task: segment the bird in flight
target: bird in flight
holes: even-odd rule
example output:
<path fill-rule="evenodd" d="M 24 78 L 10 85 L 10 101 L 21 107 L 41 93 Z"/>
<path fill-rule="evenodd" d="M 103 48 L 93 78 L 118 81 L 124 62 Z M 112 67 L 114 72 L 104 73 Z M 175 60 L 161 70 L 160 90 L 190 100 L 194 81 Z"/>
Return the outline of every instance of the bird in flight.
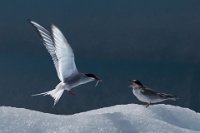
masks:
<path fill-rule="evenodd" d="M 50 32 L 43 27 L 37 23 L 31 20 L 30 19 L 30 23 L 35 27 L 42 39 L 44 45 L 51 56 L 57 73 L 58 79 L 59 77 L 60 82 L 55 88 L 55 89 L 45 92 L 38 94 L 33 95 L 33 96 L 44 95 L 44 96 L 49 95 L 54 99 L 54 107 L 59 100 L 65 90 L 71 95 L 75 95 L 76 94 L 71 91 L 71 89 L 80 85 L 83 84 L 94 81 L 97 81 L 96 85 L 102 80 L 95 75 L 90 73 L 82 73 L 78 71 L 75 63 L 74 54 L 72 49 L 68 42 L 60 30 L 54 25 L 51 26 L 51 32 Z"/>
<path fill-rule="evenodd" d="M 175 96 L 170 94 L 160 93 L 157 92 L 149 88 L 144 86 L 139 80 L 131 80 L 130 88 L 131 86 L 132 88 L 133 94 L 135 95 L 138 100 L 143 102 L 147 103 L 146 106 L 147 108 L 150 104 L 154 103 L 163 102 L 161 101 L 170 100 L 174 100 L 179 99 Z"/>

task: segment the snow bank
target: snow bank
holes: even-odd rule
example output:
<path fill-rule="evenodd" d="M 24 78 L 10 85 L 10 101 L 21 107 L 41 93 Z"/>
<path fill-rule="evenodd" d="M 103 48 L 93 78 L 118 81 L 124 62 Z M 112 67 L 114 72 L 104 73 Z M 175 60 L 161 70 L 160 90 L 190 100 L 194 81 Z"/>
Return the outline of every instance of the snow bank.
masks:
<path fill-rule="evenodd" d="M 200 132 L 200 114 L 186 108 L 179 107 L 168 105 L 156 105 L 146 108 L 142 105 L 130 104 L 128 105 L 119 105 L 81 113 L 72 115 L 56 115 L 38 112 L 25 109 L 10 107 L 0 107 L 0 132 L 3 133 L 52 133 L 136 133 L 140 132 L 147 133 L 167 133 L 171 132 L 175 133 L 187 133 Z"/>

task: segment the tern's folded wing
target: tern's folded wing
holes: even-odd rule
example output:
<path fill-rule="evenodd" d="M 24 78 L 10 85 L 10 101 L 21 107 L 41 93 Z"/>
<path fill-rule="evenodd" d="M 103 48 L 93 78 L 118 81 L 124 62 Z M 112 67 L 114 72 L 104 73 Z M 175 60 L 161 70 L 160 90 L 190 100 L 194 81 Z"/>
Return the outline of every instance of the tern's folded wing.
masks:
<path fill-rule="evenodd" d="M 150 89 L 151 88 L 143 88 L 143 91 L 141 91 L 142 94 L 147 95 L 154 95 L 158 93 L 156 92 L 155 91 Z"/>

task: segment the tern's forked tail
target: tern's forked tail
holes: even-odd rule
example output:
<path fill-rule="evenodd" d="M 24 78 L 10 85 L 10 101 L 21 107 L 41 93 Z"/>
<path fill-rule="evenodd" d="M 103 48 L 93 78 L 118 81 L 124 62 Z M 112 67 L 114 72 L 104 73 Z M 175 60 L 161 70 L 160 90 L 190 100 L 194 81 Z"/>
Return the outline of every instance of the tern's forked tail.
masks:
<path fill-rule="evenodd" d="M 61 83 L 59 83 L 56 87 L 56 88 L 50 91 L 45 92 L 37 94 L 32 95 L 32 96 L 36 96 L 43 95 L 43 96 L 50 95 L 54 100 L 54 105 L 52 106 L 55 106 L 57 102 L 58 102 L 62 95 L 64 91 L 64 87 L 65 88 L 63 84 Z"/>
<path fill-rule="evenodd" d="M 177 101 L 175 100 L 179 99 L 180 99 L 180 98 L 174 95 L 162 93 L 158 93 L 158 95 L 162 98 L 169 100 Z"/>

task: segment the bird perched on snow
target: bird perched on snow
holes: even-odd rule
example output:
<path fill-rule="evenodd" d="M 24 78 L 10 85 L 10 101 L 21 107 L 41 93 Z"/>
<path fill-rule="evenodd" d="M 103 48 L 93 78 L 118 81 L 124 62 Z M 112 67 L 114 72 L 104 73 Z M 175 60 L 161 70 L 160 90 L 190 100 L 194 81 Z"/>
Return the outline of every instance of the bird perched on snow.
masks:
<path fill-rule="evenodd" d="M 179 99 L 175 96 L 170 94 L 161 93 L 155 92 L 157 91 L 151 90 L 152 89 L 146 87 L 138 80 L 132 80 L 131 83 L 130 88 L 131 86 L 133 90 L 132 90 L 134 95 L 136 96 L 138 100 L 143 102 L 147 103 L 146 106 L 147 108 L 150 104 L 154 103 L 163 102 L 161 101 L 170 100 L 174 100 Z"/>
<path fill-rule="evenodd" d="M 89 73 L 88 74 L 82 73 L 78 71 L 75 63 L 73 51 L 68 42 L 60 30 L 54 25 L 51 26 L 51 32 L 50 32 L 43 27 L 37 23 L 33 21 L 29 22 L 35 27 L 42 39 L 44 45 L 51 56 L 59 78 L 61 82 L 56 86 L 53 90 L 38 94 L 33 95 L 33 96 L 42 95 L 50 95 L 54 100 L 54 105 L 58 102 L 64 91 L 65 90 L 69 92 L 69 94 L 74 95 L 74 94 L 71 90 L 71 89 L 80 85 L 83 84 L 93 81 L 97 81 L 96 85 L 102 80 L 93 74 Z"/>

